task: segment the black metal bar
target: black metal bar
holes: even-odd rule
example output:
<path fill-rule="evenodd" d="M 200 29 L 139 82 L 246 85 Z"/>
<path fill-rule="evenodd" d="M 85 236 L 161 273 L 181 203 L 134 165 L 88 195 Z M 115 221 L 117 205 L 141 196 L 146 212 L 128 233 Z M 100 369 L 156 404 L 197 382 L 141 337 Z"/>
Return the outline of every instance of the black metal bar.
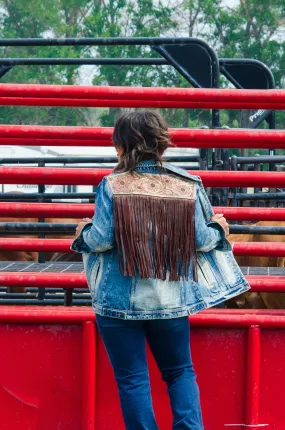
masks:
<path fill-rule="evenodd" d="M 36 300 L 38 299 L 38 297 L 36 293 L 32 294 L 22 293 L 11 293 L 3 292 L 5 293 L 0 293 L 0 300 L 5 298 L 10 299 L 23 299 L 28 298 Z M 46 294 L 46 297 L 51 300 L 62 299 L 64 300 L 64 292 L 59 293 L 61 294 Z M 83 298 L 91 300 L 90 295 L 84 297 L 84 295 L 80 296 L 81 295 L 74 296 L 75 301 L 79 299 L 79 300 Z"/>
<path fill-rule="evenodd" d="M 276 115 L 275 111 L 271 111 L 271 115 L 270 116 L 267 120 L 269 127 L 269 129 L 275 129 L 276 127 Z M 269 155 L 271 156 L 275 156 L 276 151 L 275 148 L 271 148 L 273 149 L 269 149 Z M 275 165 L 271 163 L 269 166 L 269 170 L 272 171 L 276 170 L 275 169 Z M 274 88 L 274 87 L 275 86 L 271 87 Z"/>
<path fill-rule="evenodd" d="M 219 59 L 220 68 L 220 72 L 238 89 L 243 89 L 243 88 L 236 79 L 232 77 L 230 73 L 226 70 L 223 64 L 224 63 L 220 63 L 222 62 L 220 61 L 224 59 Z"/>
<path fill-rule="evenodd" d="M 254 166 L 254 171 L 262 171 L 263 169 L 263 164 L 259 163 L 255 163 Z M 258 187 L 254 187 L 254 194 L 256 194 L 260 192 L 262 192 L 262 188 Z M 259 206 L 259 202 L 258 202 L 255 201 L 251 203 L 255 206 Z"/>
<path fill-rule="evenodd" d="M 229 198 L 234 198 L 238 200 L 269 200 L 274 199 L 281 200 L 285 199 L 285 194 L 284 192 L 274 193 L 270 193 L 264 192 L 266 193 L 258 193 L 254 194 L 246 193 L 229 194 Z"/>
<path fill-rule="evenodd" d="M 51 233 L 56 234 L 74 234 L 77 224 L 69 224 L 60 223 L 62 224 L 50 223 L 15 223 L 4 222 L 0 224 L 0 233 L 11 234 L 28 234 L 26 233 L 33 234 L 43 233 L 47 234 Z M 237 199 L 248 200 L 255 199 L 253 200 L 277 199 L 285 199 L 285 193 L 271 193 L 268 197 L 266 193 L 258 193 L 256 194 L 237 194 L 236 197 Z M 228 197 L 233 198 L 232 193 Z"/>
<path fill-rule="evenodd" d="M 40 198 L 45 201 L 51 201 L 59 199 L 86 199 L 90 202 L 94 202 L 95 197 L 95 193 L 76 193 L 70 192 L 72 193 L 46 193 L 42 198 L 40 193 L 25 193 L 21 194 L 11 193 L 0 193 L 0 201 L 16 201 L 14 200 L 21 201 L 39 201 Z"/>
<path fill-rule="evenodd" d="M 4 59 L 0 59 L 0 66 L 7 67 L 6 73 L 14 66 L 18 65 L 22 66 L 27 65 L 121 65 L 170 65 L 165 59 L 161 58 L 75 58 L 31 58 L 6 58 Z"/>
<path fill-rule="evenodd" d="M 285 227 L 275 227 L 267 226 L 269 227 L 264 226 L 258 227 L 260 226 L 255 226 L 235 225 L 230 225 L 230 234 L 258 234 L 279 235 L 285 235 Z"/>
<path fill-rule="evenodd" d="M 72 294 L 73 290 L 71 289 L 66 289 L 64 292 L 64 306 L 72 306 L 73 296 Z"/>
<path fill-rule="evenodd" d="M 96 194 L 92 193 L 51 193 L 45 195 L 44 199 L 45 201 L 66 200 L 71 199 L 69 200 L 80 199 L 85 199 L 91 203 L 94 203 Z M 251 193 L 233 193 L 229 194 L 229 198 L 234 199 L 236 194 L 236 198 L 240 200 L 244 200 L 253 199 L 257 200 L 272 199 L 284 199 L 284 192 L 270 193 L 264 192 L 266 193 L 249 194 Z M 23 202 L 27 201 L 34 202 L 38 201 L 39 194 L 35 193 L 15 194 L 0 193 L 0 201 L 18 201 Z"/>
<path fill-rule="evenodd" d="M 238 164 L 259 163 L 273 163 L 278 164 L 276 163 L 281 163 L 285 162 L 285 156 L 264 156 L 260 155 L 262 156 L 256 156 L 238 157 L 234 156 L 233 158 L 235 157 L 235 162 Z"/>
<path fill-rule="evenodd" d="M 54 300 L 56 299 L 46 299 L 42 300 L 36 299 L 30 299 L 26 298 L 28 299 L 0 299 L 0 304 L 7 305 L 32 305 L 49 306 L 51 305 L 60 306 L 64 305 L 64 299 L 60 300 L 61 299 Z M 92 302 L 91 303 L 91 299 L 79 299 L 74 302 L 78 306 L 90 306 Z"/>
<path fill-rule="evenodd" d="M 238 88 L 242 89 L 246 87 L 242 87 L 225 68 L 228 65 L 242 65 L 243 67 L 248 66 L 254 65 L 263 71 L 266 75 L 268 84 L 268 88 L 274 88 L 275 86 L 275 82 L 274 77 L 272 72 L 265 64 L 258 60 L 253 59 L 241 58 L 220 58 L 219 60 L 220 70 L 222 74 L 224 74 L 230 82 Z"/>
<path fill-rule="evenodd" d="M 0 233 L 13 233 L 22 234 L 33 233 L 37 234 L 41 233 L 48 234 L 52 233 L 65 234 L 74 234 L 77 226 L 77 224 L 66 224 L 62 223 L 58 224 L 54 223 L 36 222 L 32 223 L 28 222 L 19 223 L 9 222 L 0 222 Z"/>
<path fill-rule="evenodd" d="M 254 129 L 258 127 L 264 120 L 268 120 L 272 112 L 267 110 L 260 109 L 256 111 L 256 112 L 249 116 L 249 128 L 253 128 Z"/>
<path fill-rule="evenodd" d="M 43 202 L 45 200 L 41 197 L 45 194 L 45 185 L 38 185 L 38 193 L 42 196 L 39 198 L 39 202 Z M 41 251 L 39 252 L 38 253 L 38 262 L 41 263 L 45 263 L 45 253 Z M 39 300 L 44 300 L 45 296 L 45 289 L 43 288 L 39 288 L 38 293 Z M 42 161 L 38 163 L 39 168 L 40 167 L 44 167 L 45 165 L 46 164 Z M 45 238 L 45 234 L 43 233 L 39 233 L 38 236 L 38 238 Z M 37 219 L 40 223 L 44 223 L 46 219 L 42 218 Z"/>
<path fill-rule="evenodd" d="M 199 167 L 200 165 L 200 170 L 208 170 L 208 149 L 201 149 L 200 154 L 200 160 Z"/>
<path fill-rule="evenodd" d="M 207 47 L 209 46 L 202 40 L 197 38 L 183 37 L 174 38 L 164 37 L 145 37 L 129 38 L 111 37 L 109 38 L 68 38 L 64 39 L 58 38 L 27 38 L 15 39 L 11 38 L 7 39 L 0 39 L 0 46 L 114 46 L 137 45 L 151 45 L 172 44 L 170 45 L 179 44 L 187 44 L 196 42 Z"/>
<path fill-rule="evenodd" d="M 91 163 L 116 164 L 118 161 L 117 157 L 113 156 L 99 157 L 93 157 L 37 157 L 25 158 L 25 157 L 14 159 L 16 158 L 0 158 L 0 165 L 5 164 L 37 164 L 41 162 L 48 164 L 70 164 Z M 165 157 L 168 162 L 199 162 L 199 155 L 174 156 Z M 7 146 L 9 143 L 7 140 Z"/>
<path fill-rule="evenodd" d="M 12 66 L 10 66 L 0 65 L 0 78 L 1 78 L 14 67 Z"/>
<path fill-rule="evenodd" d="M 38 288 L 34 287 L 30 287 L 26 289 L 26 293 L 8 293 L 7 291 L 7 287 L 0 287 L 0 294 L 4 293 L 7 294 L 13 294 L 13 297 L 15 297 L 14 294 L 25 295 L 28 293 L 32 295 L 37 294 L 38 290 Z M 50 297 L 58 297 L 61 293 L 62 298 L 64 294 L 64 289 L 62 288 L 46 288 L 46 294 Z M 73 289 L 74 295 L 74 297 L 83 297 L 85 294 L 88 298 L 90 295 L 89 290 L 87 289 Z"/>

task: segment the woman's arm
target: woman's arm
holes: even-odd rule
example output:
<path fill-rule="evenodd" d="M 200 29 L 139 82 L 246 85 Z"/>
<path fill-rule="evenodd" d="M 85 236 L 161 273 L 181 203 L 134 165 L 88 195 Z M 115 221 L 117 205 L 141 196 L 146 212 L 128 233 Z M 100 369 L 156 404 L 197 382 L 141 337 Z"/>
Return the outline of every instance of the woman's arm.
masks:
<path fill-rule="evenodd" d="M 208 220 L 203 210 L 201 202 L 201 189 L 199 185 L 197 188 L 197 195 L 195 216 L 196 236 L 196 241 L 197 251 L 207 252 L 217 247 L 226 236 L 227 224 L 221 214 L 218 214 L 221 216 L 215 215 Z"/>
<path fill-rule="evenodd" d="M 108 185 L 108 181 L 104 178 L 100 185 L 98 186 L 96 196 L 96 208 L 92 223 L 87 223 L 82 229 L 79 235 L 73 243 L 71 249 L 78 252 L 103 252 L 115 247 L 114 221 L 113 218 L 113 201 L 112 194 Z"/>

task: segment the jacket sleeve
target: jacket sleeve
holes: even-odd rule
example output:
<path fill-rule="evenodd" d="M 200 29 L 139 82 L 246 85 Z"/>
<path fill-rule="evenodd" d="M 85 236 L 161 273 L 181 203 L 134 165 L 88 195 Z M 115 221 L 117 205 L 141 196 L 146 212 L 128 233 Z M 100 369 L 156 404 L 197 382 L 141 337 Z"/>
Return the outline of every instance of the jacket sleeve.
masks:
<path fill-rule="evenodd" d="M 92 223 L 88 223 L 82 230 L 79 236 L 74 241 L 71 247 L 71 249 L 77 252 L 103 252 L 113 248 L 115 245 L 114 222 L 113 215 L 113 200 L 111 191 L 108 184 L 108 182 L 105 177 L 99 186 L 98 185 L 96 196 L 96 208 Z"/>
<path fill-rule="evenodd" d="M 220 245 L 225 238 L 225 233 L 224 229 L 220 225 L 220 224 L 214 221 L 211 221 L 210 216 L 211 214 L 206 214 L 203 208 L 203 204 L 202 199 L 206 199 L 203 192 L 202 186 L 198 185 L 197 188 L 197 194 L 195 214 L 196 240 L 197 251 L 208 252 Z M 212 215 L 214 213 L 211 207 Z M 209 207 L 210 209 L 210 203 L 208 202 Z"/>

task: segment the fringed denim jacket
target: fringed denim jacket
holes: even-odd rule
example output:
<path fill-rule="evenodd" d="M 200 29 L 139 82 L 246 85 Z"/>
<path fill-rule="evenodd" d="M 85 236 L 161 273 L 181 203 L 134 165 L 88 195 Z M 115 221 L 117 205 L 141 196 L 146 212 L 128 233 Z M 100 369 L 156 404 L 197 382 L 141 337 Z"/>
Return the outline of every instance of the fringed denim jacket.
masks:
<path fill-rule="evenodd" d="M 197 251 L 197 258 L 191 258 L 189 266 L 185 261 L 183 268 L 187 267 L 188 273 L 177 280 L 170 280 L 170 270 L 163 276 L 149 277 L 148 266 L 142 263 L 140 273 L 130 271 L 122 275 L 122 270 L 126 272 L 126 268 L 119 264 L 121 250 L 117 246 L 114 215 L 115 208 L 114 203 L 114 188 L 112 184 L 112 178 L 119 177 L 123 178 L 123 174 L 113 174 L 104 178 L 97 190 L 96 201 L 96 209 L 93 222 L 86 225 L 71 246 L 71 250 L 82 253 L 85 270 L 93 306 L 95 312 L 101 315 L 125 319 L 153 319 L 172 318 L 186 316 L 216 305 L 248 290 L 249 286 L 233 256 L 230 243 L 226 239 L 224 230 L 218 223 L 211 221 L 213 211 L 199 177 L 190 175 L 185 171 L 167 163 L 163 164 L 163 169 L 157 165 L 155 161 L 150 160 L 140 163 L 137 167 L 136 172 L 138 176 L 157 175 L 167 175 L 184 181 L 194 187 L 195 246 Z M 124 240 L 123 247 L 128 245 L 128 241 Z M 143 247 L 140 252 L 145 253 Z M 181 188 L 186 191 L 185 187 Z"/>

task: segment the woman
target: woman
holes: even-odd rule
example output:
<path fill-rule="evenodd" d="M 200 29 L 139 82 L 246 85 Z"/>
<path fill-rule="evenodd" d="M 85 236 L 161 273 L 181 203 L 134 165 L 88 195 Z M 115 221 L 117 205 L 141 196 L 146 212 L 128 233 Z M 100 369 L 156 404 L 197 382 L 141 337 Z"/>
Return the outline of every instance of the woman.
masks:
<path fill-rule="evenodd" d="M 234 259 L 226 236 L 229 230 L 228 225 L 222 214 L 214 215 L 199 177 L 189 175 L 186 171 L 163 162 L 163 154 L 170 142 L 167 125 L 158 113 L 147 111 L 123 114 L 116 122 L 113 137 L 118 156 L 118 164 L 113 174 L 104 178 L 98 188 L 96 198 L 96 210 L 93 220 L 86 219 L 78 225 L 77 237 L 71 246 L 73 250 L 82 253 L 98 327 L 106 348 L 116 377 L 125 424 L 127 430 L 158 430 L 152 406 L 145 343 L 148 342 L 168 389 L 173 415 L 173 429 L 203 430 L 199 393 L 190 353 L 189 315 L 215 305 L 248 290 L 248 285 Z"/>

